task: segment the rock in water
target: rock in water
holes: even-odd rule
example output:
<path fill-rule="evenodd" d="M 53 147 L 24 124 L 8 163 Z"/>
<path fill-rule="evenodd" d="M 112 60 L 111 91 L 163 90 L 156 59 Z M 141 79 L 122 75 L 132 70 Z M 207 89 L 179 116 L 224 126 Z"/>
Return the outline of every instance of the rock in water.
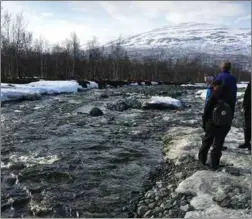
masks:
<path fill-rule="evenodd" d="M 110 97 L 106 94 L 102 94 L 101 93 L 100 98 L 108 98 Z"/>
<path fill-rule="evenodd" d="M 104 114 L 99 108 L 95 107 L 94 108 L 93 107 L 89 113 L 90 115 L 94 117 L 101 116 Z"/>

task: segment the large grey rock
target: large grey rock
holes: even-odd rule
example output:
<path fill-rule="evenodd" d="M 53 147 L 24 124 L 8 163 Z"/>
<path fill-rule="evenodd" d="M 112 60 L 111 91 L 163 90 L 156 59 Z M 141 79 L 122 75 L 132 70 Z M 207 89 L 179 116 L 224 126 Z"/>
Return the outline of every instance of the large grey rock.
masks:
<path fill-rule="evenodd" d="M 89 113 L 90 115 L 94 117 L 101 116 L 104 114 L 99 108 L 95 107 L 91 109 Z"/>

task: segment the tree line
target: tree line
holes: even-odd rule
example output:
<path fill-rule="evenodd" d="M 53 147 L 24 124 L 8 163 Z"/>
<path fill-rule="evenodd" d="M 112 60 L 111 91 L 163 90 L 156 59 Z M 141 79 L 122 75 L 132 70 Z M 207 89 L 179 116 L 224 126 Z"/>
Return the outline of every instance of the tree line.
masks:
<path fill-rule="evenodd" d="M 120 81 L 154 81 L 177 82 L 202 82 L 205 74 L 219 72 L 219 63 L 211 64 L 205 63 L 200 55 L 192 59 L 186 57 L 177 59 L 169 58 L 163 59 L 163 52 L 139 59 L 140 58 L 132 58 L 121 45 L 121 38 L 114 42 L 109 46 L 100 46 L 95 37 L 87 43 L 86 47 L 82 48 L 77 34 L 73 32 L 65 41 L 51 46 L 43 39 L 34 39 L 32 33 L 27 31 L 25 19 L 22 13 L 17 14 L 14 16 L 6 11 L 1 14 L 1 78 L 2 82 L 19 80 L 36 77 L 47 80 L 64 80 L 75 79 L 79 81 L 84 80 L 93 80 L 97 81 L 101 80 Z M 238 65 L 233 67 L 232 72 L 238 80 L 244 81 L 250 79 L 250 73 L 243 70 Z"/>

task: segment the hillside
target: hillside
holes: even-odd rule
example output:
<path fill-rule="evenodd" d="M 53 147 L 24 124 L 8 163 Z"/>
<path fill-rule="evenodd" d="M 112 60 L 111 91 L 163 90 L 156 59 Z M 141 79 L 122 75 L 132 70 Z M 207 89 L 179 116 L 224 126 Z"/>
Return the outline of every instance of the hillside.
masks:
<path fill-rule="evenodd" d="M 141 57 L 157 55 L 164 57 L 177 58 L 185 56 L 192 57 L 200 55 L 205 59 L 214 58 L 218 59 L 223 58 L 233 60 L 240 60 L 250 63 L 251 47 L 251 29 L 247 28 L 233 28 L 203 23 L 183 23 L 175 26 L 167 26 L 122 39 L 121 45 L 127 50 L 132 57 Z M 111 45 L 111 42 L 106 45 Z"/>

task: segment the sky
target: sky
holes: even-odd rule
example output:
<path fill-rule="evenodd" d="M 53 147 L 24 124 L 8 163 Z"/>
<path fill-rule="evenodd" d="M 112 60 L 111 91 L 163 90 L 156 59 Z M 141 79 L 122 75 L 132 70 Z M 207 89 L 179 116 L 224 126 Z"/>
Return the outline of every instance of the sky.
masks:
<path fill-rule="evenodd" d="M 22 11 L 27 23 L 27 30 L 31 31 L 36 39 L 41 37 L 50 43 L 60 43 L 70 36 L 71 32 L 75 32 L 80 40 L 81 44 L 85 44 L 95 36 L 101 44 L 117 39 L 119 37 L 126 37 L 169 25 L 175 25 L 186 22 L 201 22 L 238 28 L 251 28 L 251 1 L 2 1 L 1 5 L 3 9 L 15 14 Z"/>

